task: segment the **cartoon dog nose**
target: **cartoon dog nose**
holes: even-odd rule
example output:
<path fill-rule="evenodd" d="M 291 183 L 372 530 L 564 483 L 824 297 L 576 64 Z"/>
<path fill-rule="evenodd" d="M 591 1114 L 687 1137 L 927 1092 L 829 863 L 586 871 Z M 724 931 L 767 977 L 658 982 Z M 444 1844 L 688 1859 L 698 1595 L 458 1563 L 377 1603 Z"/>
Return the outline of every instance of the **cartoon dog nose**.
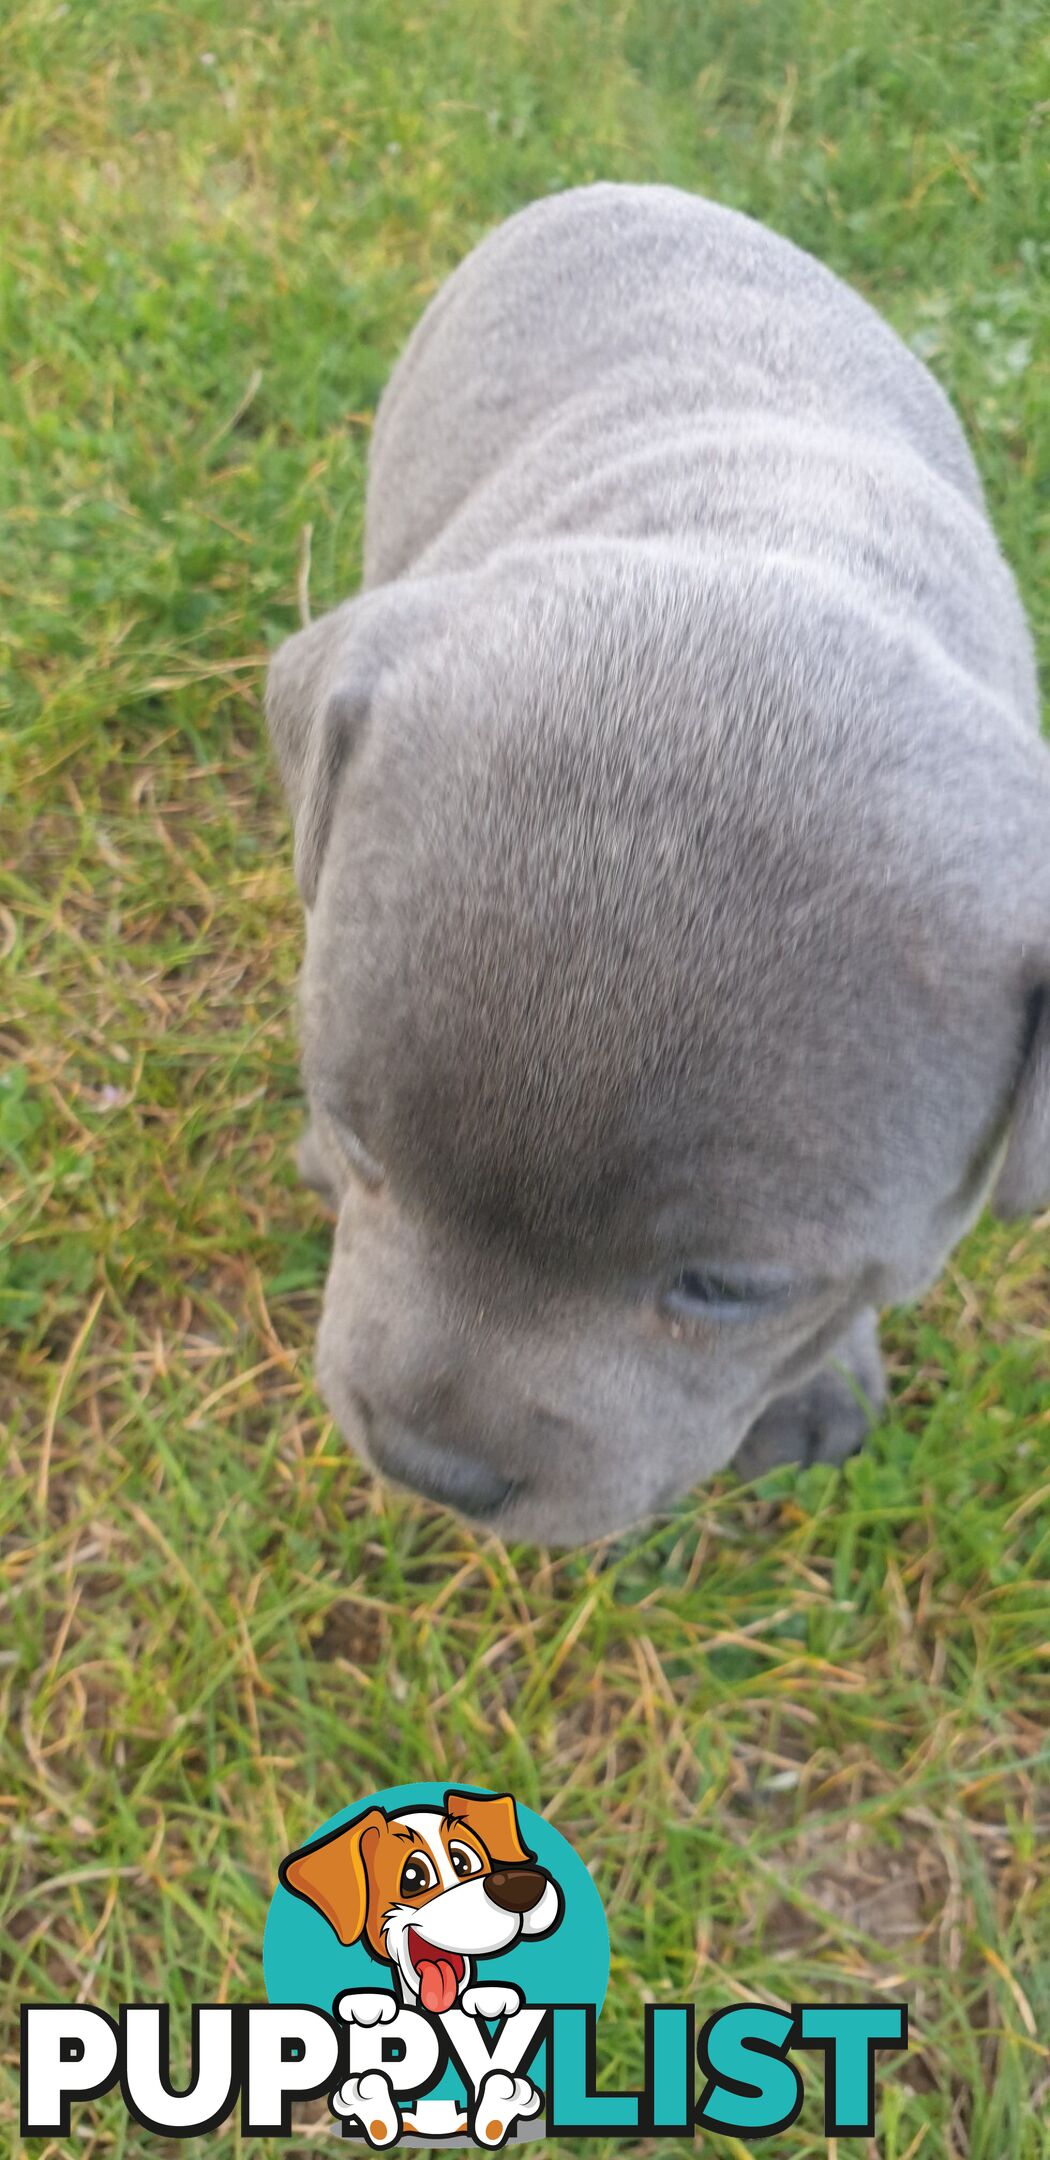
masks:
<path fill-rule="evenodd" d="M 492 1902 L 502 1910 L 520 1914 L 532 1910 L 543 1896 L 547 1879 L 540 1870 L 525 1868 L 514 1868 L 491 1871 L 484 1879 L 485 1892 Z"/>

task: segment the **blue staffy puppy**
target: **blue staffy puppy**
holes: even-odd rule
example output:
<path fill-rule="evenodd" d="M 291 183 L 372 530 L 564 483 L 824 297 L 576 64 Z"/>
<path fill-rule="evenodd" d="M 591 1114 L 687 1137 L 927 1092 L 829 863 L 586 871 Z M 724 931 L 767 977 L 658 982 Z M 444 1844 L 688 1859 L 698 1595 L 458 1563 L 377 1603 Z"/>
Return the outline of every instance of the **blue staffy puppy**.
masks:
<path fill-rule="evenodd" d="M 320 1384 L 335 1418 L 369 1461 L 398 1480 L 513 1534 L 568 1544 L 627 1526 L 734 1459 L 749 1474 L 774 1459 L 839 1459 L 856 1446 L 883 1392 L 875 1313 L 926 1286 L 986 1198 L 1009 1215 L 1050 1200 L 1050 759 L 1039 738 L 1031 639 L 958 422 L 934 381 L 869 307 L 816 261 L 744 216 L 668 188 L 598 185 L 537 202 L 497 230 L 455 271 L 423 315 L 381 401 L 373 440 L 362 592 L 282 645 L 270 668 L 267 715 L 292 816 L 307 938 L 301 991 L 305 1081 L 313 1114 L 301 1164 L 339 1209 L 317 1352 Z"/>

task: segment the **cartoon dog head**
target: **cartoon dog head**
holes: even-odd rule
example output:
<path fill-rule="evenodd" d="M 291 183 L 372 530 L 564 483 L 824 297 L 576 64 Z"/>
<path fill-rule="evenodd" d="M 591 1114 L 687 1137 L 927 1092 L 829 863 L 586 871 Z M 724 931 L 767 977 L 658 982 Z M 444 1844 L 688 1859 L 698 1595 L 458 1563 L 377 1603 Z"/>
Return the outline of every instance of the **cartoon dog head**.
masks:
<path fill-rule="evenodd" d="M 512 1796 L 483 1797 L 450 1789 L 441 1808 L 431 1805 L 388 1813 L 379 1806 L 286 1857 L 278 1872 L 285 1887 L 320 1911 L 345 1946 L 363 1940 L 371 1956 L 394 1967 L 407 2000 L 420 2000 L 425 2009 L 437 2015 L 451 2008 L 469 1982 L 474 1960 L 505 1952 L 522 1937 L 533 1939 L 551 1934 L 564 1912 L 562 1892 L 522 1841 Z"/>

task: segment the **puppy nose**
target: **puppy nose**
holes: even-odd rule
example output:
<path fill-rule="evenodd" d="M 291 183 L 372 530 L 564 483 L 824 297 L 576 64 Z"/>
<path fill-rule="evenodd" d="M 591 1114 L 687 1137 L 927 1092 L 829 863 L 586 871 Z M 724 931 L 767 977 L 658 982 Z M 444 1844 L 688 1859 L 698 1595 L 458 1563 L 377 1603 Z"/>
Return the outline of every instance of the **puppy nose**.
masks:
<path fill-rule="evenodd" d="M 502 1910 L 520 1914 L 531 1910 L 538 1904 L 544 1893 L 547 1878 L 539 1870 L 527 1868 L 494 1870 L 483 1879 L 486 1895 Z"/>
<path fill-rule="evenodd" d="M 379 1414 L 359 1395 L 354 1399 L 364 1427 L 369 1458 L 381 1472 L 426 1498 L 472 1515 L 487 1516 L 495 1513 L 511 1499 L 518 1490 L 516 1482 L 450 1446 L 443 1438 L 427 1436 L 396 1420 Z"/>

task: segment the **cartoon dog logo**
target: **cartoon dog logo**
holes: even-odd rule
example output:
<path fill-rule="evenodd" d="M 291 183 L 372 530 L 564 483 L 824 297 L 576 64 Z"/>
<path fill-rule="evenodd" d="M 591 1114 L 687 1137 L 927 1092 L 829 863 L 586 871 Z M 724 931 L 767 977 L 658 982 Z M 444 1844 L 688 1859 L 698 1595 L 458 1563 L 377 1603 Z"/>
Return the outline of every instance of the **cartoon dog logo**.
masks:
<path fill-rule="evenodd" d="M 477 1961 L 508 1952 L 518 1941 L 549 1936 L 561 1922 L 565 1903 L 559 1886 L 523 1842 L 513 1798 L 449 1790 L 441 1806 L 410 1807 L 389 1814 L 378 1806 L 284 1858 L 278 1873 L 285 1888 L 320 1911 L 344 1946 L 362 1942 L 374 1960 L 391 1968 L 397 1993 L 355 1991 L 340 1998 L 336 2012 L 354 2023 L 393 2021 L 401 2004 L 439 2016 L 457 2007 L 474 2019 L 512 2017 L 525 2002 L 519 1988 L 475 1981 Z M 346 2082 L 331 2100 L 336 2112 L 361 2117 L 372 2144 L 394 2143 L 403 2127 L 389 2080 L 376 2070 Z M 537 2112 L 543 2101 L 529 2080 L 495 2072 L 485 2079 L 474 2113 L 483 2144 L 501 2143 L 514 2120 Z M 405 2125 L 423 2131 L 424 2101 Z"/>

